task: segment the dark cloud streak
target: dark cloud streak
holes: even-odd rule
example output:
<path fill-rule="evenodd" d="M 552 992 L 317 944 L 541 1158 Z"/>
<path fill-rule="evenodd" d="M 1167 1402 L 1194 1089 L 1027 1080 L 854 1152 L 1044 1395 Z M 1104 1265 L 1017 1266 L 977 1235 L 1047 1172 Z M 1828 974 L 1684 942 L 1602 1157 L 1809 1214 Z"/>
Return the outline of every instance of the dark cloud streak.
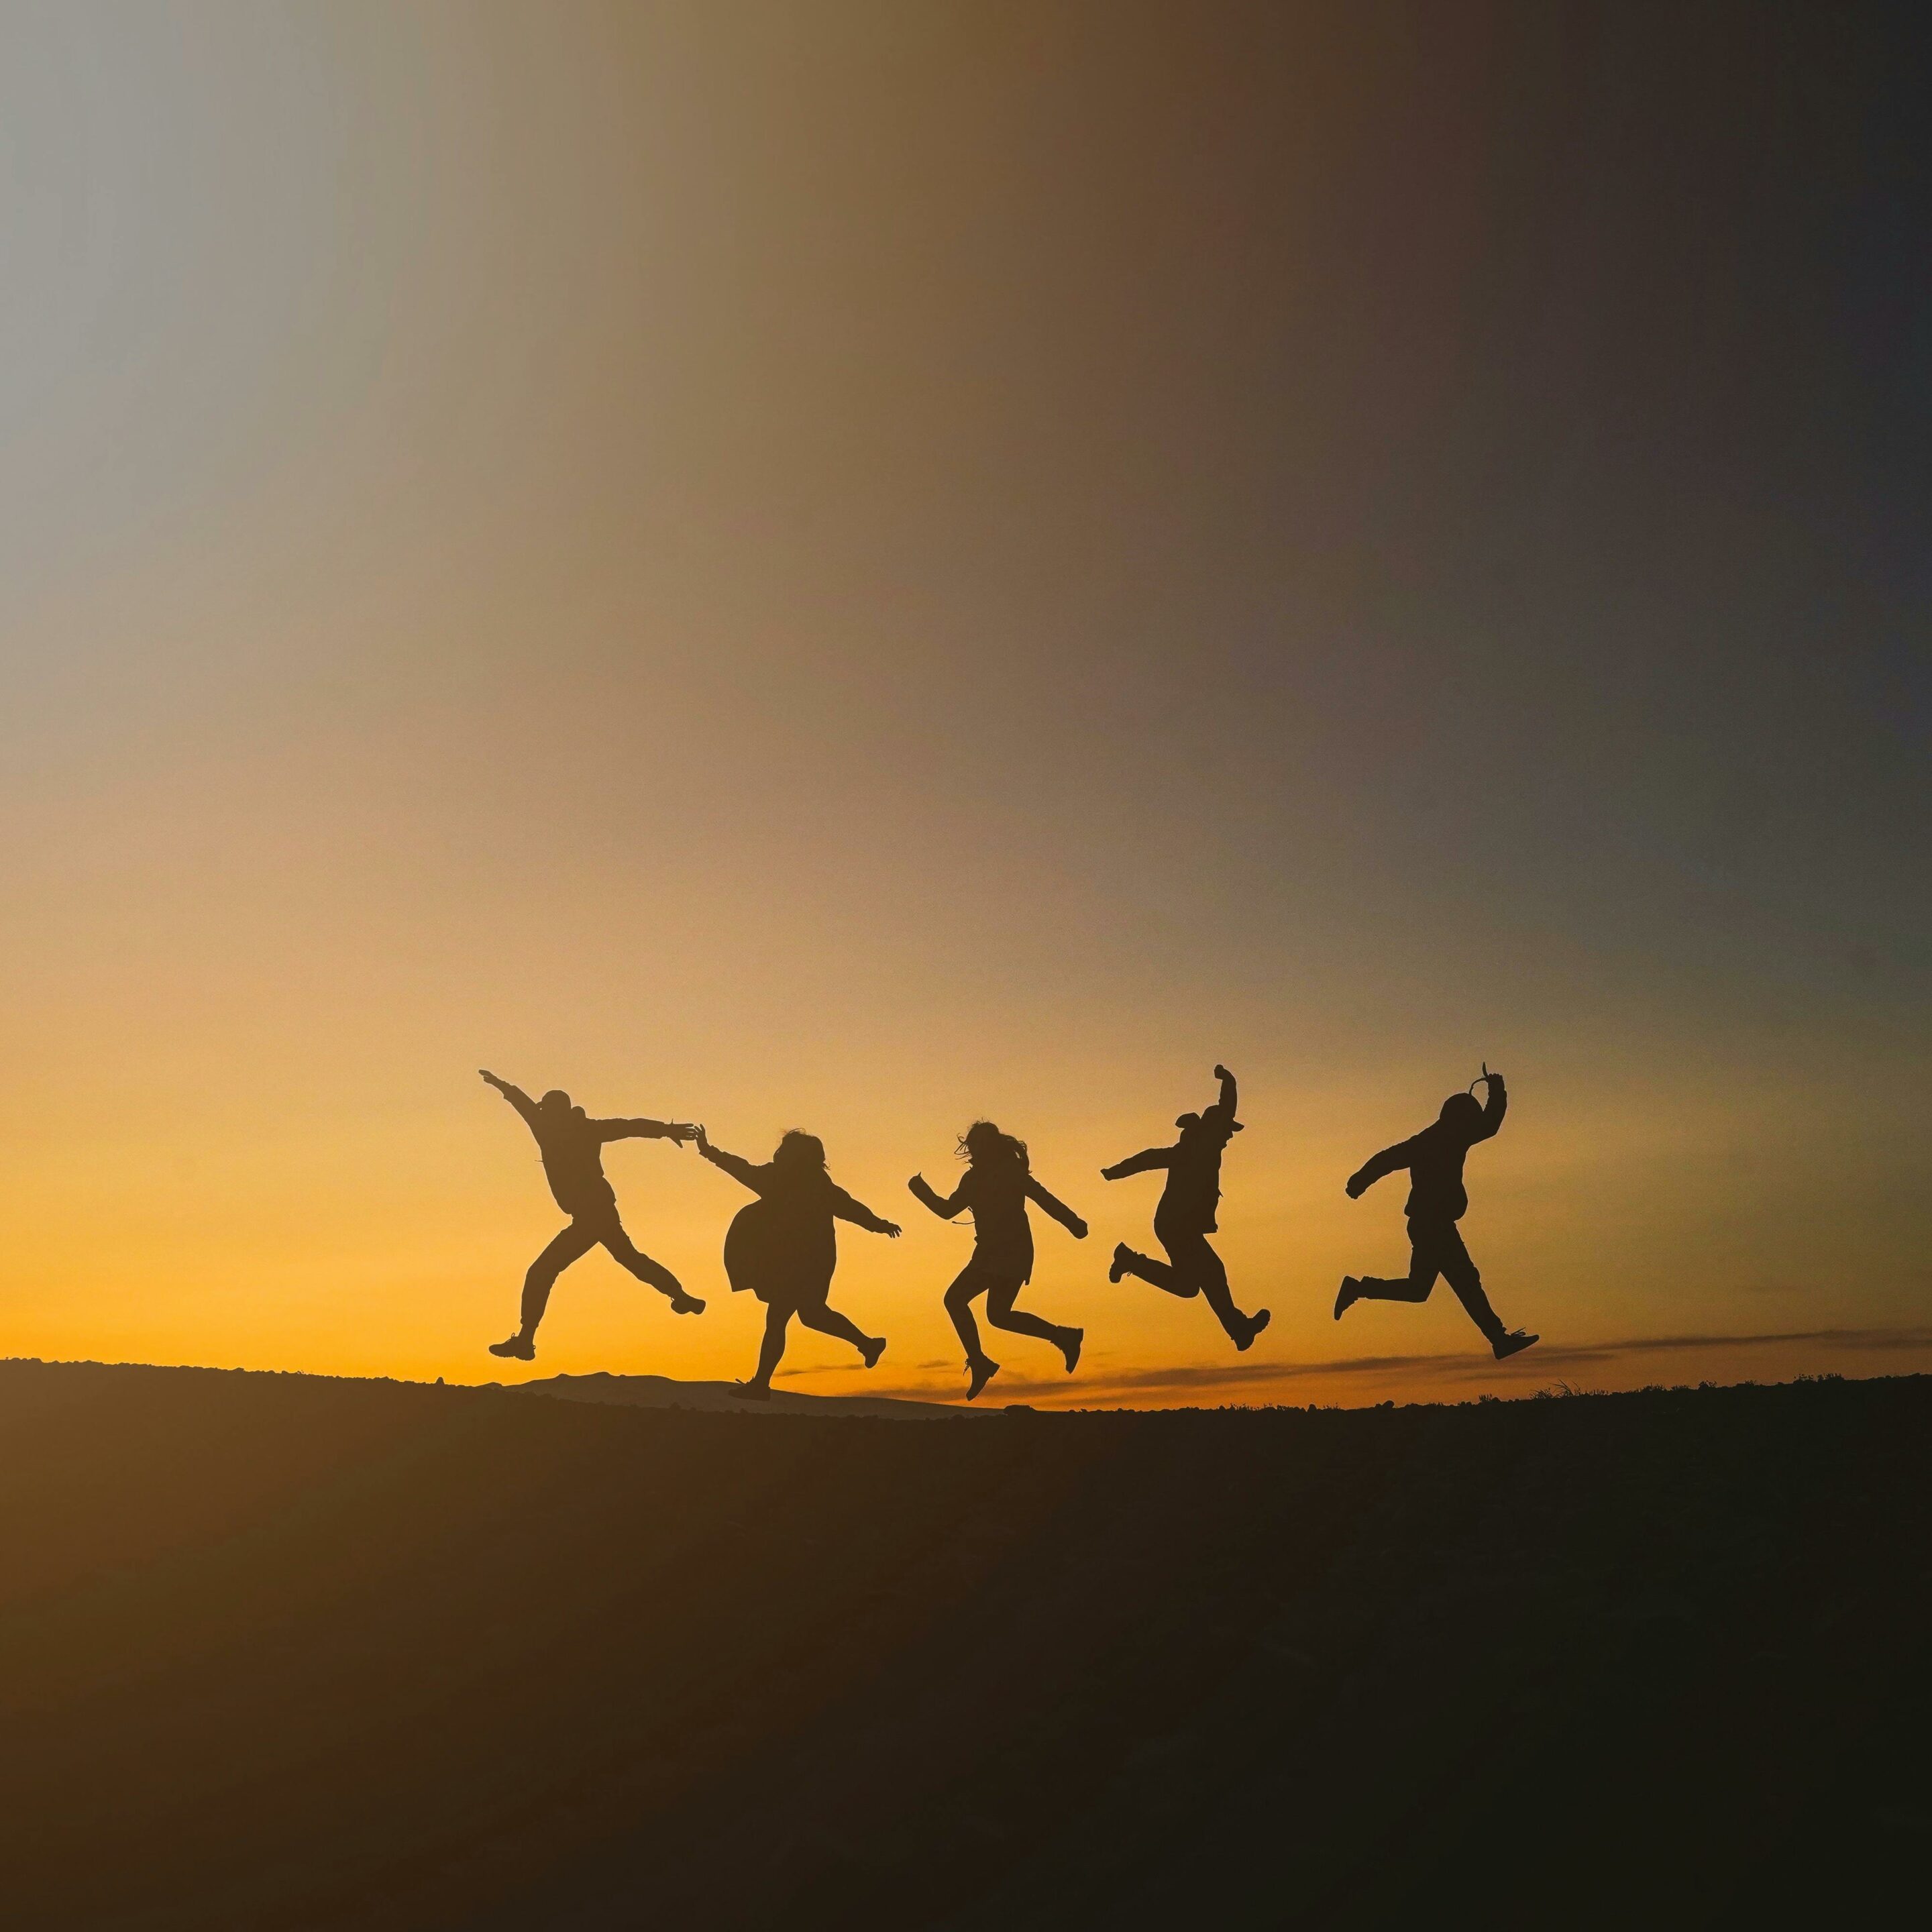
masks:
<path fill-rule="evenodd" d="M 1008 1401 L 1069 1396 L 1122 1398 L 1189 1391 L 1258 1394 L 1274 1385 L 1329 1378 L 1409 1376 L 1454 1383 L 1505 1375 L 1514 1382 L 1534 1383 L 1552 1369 L 1608 1365 L 1624 1360 L 1709 1351 L 1810 1346 L 1840 1354 L 1856 1352 L 1903 1355 L 1932 1350 L 1932 1327 L 1835 1328 L 1750 1334 L 1702 1334 L 1629 1339 L 1541 1348 L 1504 1370 L 1480 1354 L 1365 1356 L 1319 1361 L 1183 1365 L 1154 1367 L 1105 1376 L 1085 1385 L 1070 1385 L 1065 1381 L 1001 1376 L 992 1392 Z M 897 1397 L 930 1400 L 944 1391 L 908 1386 L 875 1391 Z"/>

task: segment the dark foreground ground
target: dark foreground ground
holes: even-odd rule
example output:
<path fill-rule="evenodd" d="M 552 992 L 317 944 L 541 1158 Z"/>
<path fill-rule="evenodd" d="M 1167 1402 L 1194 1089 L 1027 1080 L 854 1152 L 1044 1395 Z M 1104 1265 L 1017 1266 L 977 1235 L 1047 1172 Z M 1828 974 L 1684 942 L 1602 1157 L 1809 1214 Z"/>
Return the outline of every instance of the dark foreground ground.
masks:
<path fill-rule="evenodd" d="M 1882 1898 L 1921 1894 L 1932 1846 L 1927 1640 L 1932 1378 L 1357 1412 L 1010 1416 L 959 1425 L 659 1412 L 481 1391 L 202 1371 L 0 1364 L 0 1918 L 13 1928 L 1348 1925 L 1876 1923 Z"/>

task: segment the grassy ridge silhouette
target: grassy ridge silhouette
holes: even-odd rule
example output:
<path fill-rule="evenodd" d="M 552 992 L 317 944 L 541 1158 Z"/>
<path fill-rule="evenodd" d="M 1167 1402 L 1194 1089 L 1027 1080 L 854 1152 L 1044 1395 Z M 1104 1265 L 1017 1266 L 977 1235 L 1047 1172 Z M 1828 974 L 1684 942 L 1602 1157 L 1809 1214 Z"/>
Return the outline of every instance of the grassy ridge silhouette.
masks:
<path fill-rule="evenodd" d="M 1920 1625 L 1932 1564 L 1918 1527 L 1932 1455 L 1932 1379 L 1399 1410 L 1004 1416 L 951 1428 L 856 1419 L 669 1412 L 484 1391 L 213 1371 L 0 1364 L 0 1828 L 12 1925 L 491 1926 L 1394 1923 L 1463 1900 L 1504 1923 L 1561 1905 L 1567 1922 L 1724 1922 L 1813 1895 L 1838 1915 L 1925 1852 L 1928 1675 Z"/>

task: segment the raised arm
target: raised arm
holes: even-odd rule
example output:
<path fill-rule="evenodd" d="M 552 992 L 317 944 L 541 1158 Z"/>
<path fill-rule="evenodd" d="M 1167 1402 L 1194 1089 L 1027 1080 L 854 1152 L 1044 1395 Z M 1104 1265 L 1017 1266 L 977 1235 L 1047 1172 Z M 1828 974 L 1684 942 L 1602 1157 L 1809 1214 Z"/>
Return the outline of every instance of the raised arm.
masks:
<path fill-rule="evenodd" d="M 691 1124 L 662 1121 L 640 1118 L 601 1120 L 592 1122 L 599 1142 L 608 1142 L 626 1138 L 669 1138 L 682 1144 L 694 1138 L 698 1130 Z"/>
<path fill-rule="evenodd" d="M 1488 1083 L 1484 1105 L 1482 1124 L 1472 1137 L 1472 1143 L 1492 1137 L 1498 1130 L 1508 1108 L 1508 1096 L 1502 1076 L 1488 1075 Z"/>
<path fill-rule="evenodd" d="M 1088 1233 L 1088 1224 L 1080 1216 L 1046 1190 L 1035 1178 L 1028 1174 L 1025 1189 L 1026 1196 L 1067 1229 L 1077 1239 L 1084 1239 Z"/>
<path fill-rule="evenodd" d="M 1215 1076 L 1220 1082 L 1220 1096 L 1217 1105 L 1220 1110 L 1227 1120 L 1232 1123 L 1235 1120 L 1237 1112 L 1237 1085 L 1235 1077 L 1225 1066 L 1217 1064 L 1214 1070 Z"/>
<path fill-rule="evenodd" d="M 900 1226 L 878 1216 L 844 1190 L 834 1186 L 832 1189 L 832 1212 L 835 1216 L 852 1222 L 872 1232 L 896 1238 L 902 1232 Z"/>
<path fill-rule="evenodd" d="M 1412 1138 L 1379 1152 L 1365 1163 L 1346 1183 L 1346 1190 L 1351 1198 L 1358 1198 L 1370 1186 L 1388 1174 L 1408 1168 L 1414 1143 Z"/>
<path fill-rule="evenodd" d="M 1170 1147 L 1148 1149 L 1101 1170 L 1102 1178 L 1113 1181 L 1142 1172 L 1171 1167 L 1174 1149 Z"/>
<path fill-rule="evenodd" d="M 538 1111 L 536 1103 L 518 1087 L 502 1080 L 490 1071 L 479 1069 L 481 1077 L 509 1102 L 527 1124 L 533 1124 Z"/>
<path fill-rule="evenodd" d="M 942 1219 L 951 1220 L 966 1206 L 967 1184 L 964 1176 L 952 1196 L 942 1198 L 921 1174 L 915 1174 L 908 1183 L 909 1190 L 917 1200 Z"/>

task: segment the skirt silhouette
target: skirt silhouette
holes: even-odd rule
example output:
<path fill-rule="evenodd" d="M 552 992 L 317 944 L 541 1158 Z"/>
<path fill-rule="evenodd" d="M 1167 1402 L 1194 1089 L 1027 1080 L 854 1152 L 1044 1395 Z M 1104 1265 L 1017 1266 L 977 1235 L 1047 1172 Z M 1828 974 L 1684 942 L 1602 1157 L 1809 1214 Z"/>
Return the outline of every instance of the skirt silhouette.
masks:
<path fill-rule="evenodd" d="M 724 1264 L 733 1292 L 748 1292 L 770 1306 L 794 1310 L 825 1302 L 836 1264 L 836 1247 L 829 1216 L 808 1217 L 786 1211 L 787 1203 L 761 1198 L 748 1203 L 736 1214 L 728 1227 L 724 1247 Z"/>

